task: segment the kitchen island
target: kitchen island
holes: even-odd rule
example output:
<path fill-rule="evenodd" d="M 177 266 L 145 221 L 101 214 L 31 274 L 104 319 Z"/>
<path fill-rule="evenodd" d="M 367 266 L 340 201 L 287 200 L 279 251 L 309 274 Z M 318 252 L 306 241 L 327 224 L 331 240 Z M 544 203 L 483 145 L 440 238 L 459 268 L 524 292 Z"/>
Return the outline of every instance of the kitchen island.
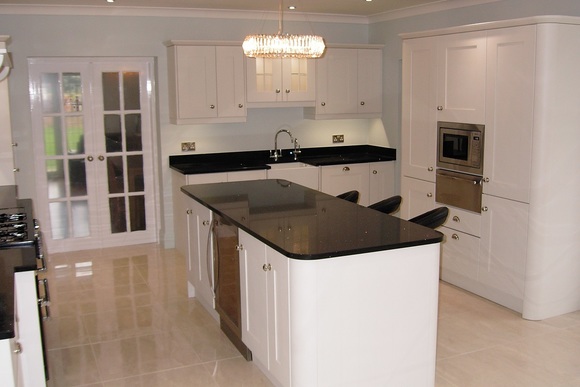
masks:
<path fill-rule="evenodd" d="M 185 194 L 238 228 L 241 287 L 242 340 L 252 352 L 254 361 L 277 386 L 374 386 L 397 385 L 434 386 L 440 242 L 443 236 L 435 231 L 284 180 L 271 179 L 240 182 L 190 185 L 181 188 Z"/>

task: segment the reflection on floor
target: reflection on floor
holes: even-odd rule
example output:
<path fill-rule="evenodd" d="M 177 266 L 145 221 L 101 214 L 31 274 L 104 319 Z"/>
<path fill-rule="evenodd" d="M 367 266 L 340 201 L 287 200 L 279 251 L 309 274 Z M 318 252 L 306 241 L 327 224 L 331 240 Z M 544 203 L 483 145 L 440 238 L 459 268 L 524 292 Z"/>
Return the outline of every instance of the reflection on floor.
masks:
<path fill-rule="evenodd" d="M 50 377 L 49 387 L 79 386 L 272 386 L 252 362 L 246 362 L 219 329 L 217 324 L 194 299 L 187 299 L 185 260 L 175 250 L 146 245 L 51 255 L 48 275 L 52 300 L 52 318 L 45 323 Z M 440 289 L 440 302 L 436 386 L 580 386 L 580 312 L 538 322 L 526 321 L 513 312 L 442 282 Z"/>

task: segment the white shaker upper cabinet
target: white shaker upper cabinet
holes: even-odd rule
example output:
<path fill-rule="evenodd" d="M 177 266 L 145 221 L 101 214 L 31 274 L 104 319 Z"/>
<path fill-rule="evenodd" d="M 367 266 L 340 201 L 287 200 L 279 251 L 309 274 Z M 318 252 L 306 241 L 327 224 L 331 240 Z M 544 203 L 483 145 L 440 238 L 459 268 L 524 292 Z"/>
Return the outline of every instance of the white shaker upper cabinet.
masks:
<path fill-rule="evenodd" d="M 483 124 L 485 119 L 486 52 L 486 33 L 479 32 L 445 35 L 438 38 L 437 117 L 437 121 L 444 121 Z"/>
<path fill-rule="evenodd" d="M 282 103 L 280 106 L 294 106 L 298 107 L 314 105 L 315 95 L 315 66 L 314 59 L 307 59 L 287 58 L 283 59 L 257 58 L 246 58 L 246 75 L 247 101 L 253 103 L 252 107 L 261 107 L 278 106 L 277 104 Z"/>
<path fill-rule="evenodd" d="M 170 119 L 171 123 L 180 124 L 239 122 L 245 122 L 247 113 L 245 103 L 245 81 L 243 67 L 243 53 L 240 46 L 217 45 L 195 45 L 191 42 L 185 41 L 171 41 L 166 43 L 168 47 L 168 63 Z"/>

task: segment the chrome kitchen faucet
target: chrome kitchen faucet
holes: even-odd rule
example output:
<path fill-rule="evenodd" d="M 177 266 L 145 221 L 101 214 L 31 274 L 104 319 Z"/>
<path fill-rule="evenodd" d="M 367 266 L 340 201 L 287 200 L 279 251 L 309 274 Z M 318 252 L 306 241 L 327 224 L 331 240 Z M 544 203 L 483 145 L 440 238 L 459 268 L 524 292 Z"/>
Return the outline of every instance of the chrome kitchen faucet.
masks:
<path fill-rule="evenodd" d="M 279 160 L 277 159 L 282 156 L 282 150 L 278 149 L 277 140 L 279 134 L 282 133 L 287 133 L 290 137 L 290 139 L 294 146 L 294 160 L 297 160 L 297 156 L 300 152 L 301 154 L 300 146 L 298 142 L 297 138 L 294 138 L 290 131 L 286 129 L 281 129 L 276 132 L 275 137 L 274 150 L 270 152 L 270 158 L 274 158 L 274 162 L 275 161 Z"/>

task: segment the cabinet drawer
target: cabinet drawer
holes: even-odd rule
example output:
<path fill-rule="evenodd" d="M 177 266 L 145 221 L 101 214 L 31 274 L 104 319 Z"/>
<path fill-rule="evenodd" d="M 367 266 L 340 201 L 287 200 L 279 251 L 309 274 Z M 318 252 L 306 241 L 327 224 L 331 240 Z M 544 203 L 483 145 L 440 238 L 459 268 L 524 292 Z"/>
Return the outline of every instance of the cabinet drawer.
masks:
<path fill-rule="evenodd" d="M 451 229 L 473 235 L 473 236 L 480 237 L 481 235 L 481 215 L 477 213 L 472 212 L 449 206 L 449 214 L 447 220 L 443 225 Z"/>
<path fill-rule="evenodd" d="M 441 232 L 446 236 L 442 245 L 441 268 L 441 279 L 452 284 L 472 291 L 477 287 L 478 275 L 479 247 L 480 238 L 445 227 L 441 227 L 437 230 Z"/>

